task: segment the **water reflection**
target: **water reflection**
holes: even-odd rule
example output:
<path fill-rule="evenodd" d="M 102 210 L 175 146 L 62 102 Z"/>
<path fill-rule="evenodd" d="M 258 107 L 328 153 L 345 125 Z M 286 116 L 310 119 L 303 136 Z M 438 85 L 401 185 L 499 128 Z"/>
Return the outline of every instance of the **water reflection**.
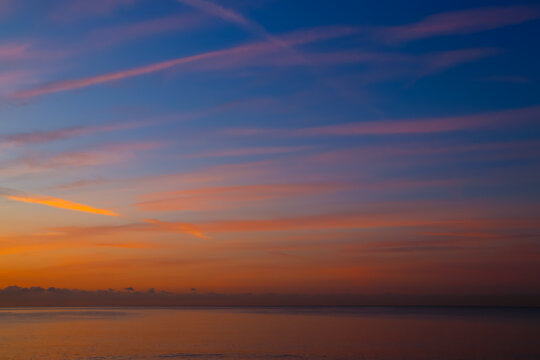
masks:
<path fill-rule="evenodd" d="M 90 309 L 8 309 L 0 310 L 0 360 L 56 360 L 193 359 L 372 359 L 380 360 L 392 359 L 491 359 L 540 359 L 540 348 L 536 344 L 540 331 L 540 311 L 531 309 L 349 308 L 326 309 L 316 308 L 171 308 L 151 309 L 132 308 Z"/>

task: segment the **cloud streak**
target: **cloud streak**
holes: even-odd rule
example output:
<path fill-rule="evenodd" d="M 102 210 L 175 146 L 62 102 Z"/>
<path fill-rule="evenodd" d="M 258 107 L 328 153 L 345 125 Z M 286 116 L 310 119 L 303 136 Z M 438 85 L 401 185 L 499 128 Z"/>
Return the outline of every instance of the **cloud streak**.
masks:
<path fill-rule="evenodd" d="M 73 90 L 134 77 L 161 71 L 181 65 L 199 62 L 206 60 L 219 59 L 230 56 L 241 59 L 252 56 L 273 52 L 279 47 L 272 43 L 253 43 L 226 49 L 213 51 L 191 56 L 183 57 L 121 71 L 109 73 L 91 77 L 69 80 L 54 82 L 31 89 L 14 93 L 10 96 L 15 99 L 26 99 L 46 94 Z M 329 28 L 322 28 L 299 32 L 287 35 L 283 39 L 288 45 L 304 44 L 331 38 L 344 36 L 353 33 L 358 30 L 348 27 L 333 27 Z"/>
<path fill-rule="evenodd" d="M 179 2 L 200 10 L 208 14 L 236 24 L 257 35 L 260 35 L 264 37 L 274 39 L 274 37 L 268 33 L 266 29 L 259 24 L 247 18 L 238 12 L 207 0 L 176 0 Z"/>
<path fill-rule="evenodd" d="M 102 125 L 92 126 L 79 126 L 66 128 L 57 130 L 39 131 L 30 132 L 7 135 L 0 136 L 0 142 L 5 142 L 17 145 L 24 145 L 48 143 L 72 138 L 82 136 L 90 135 L 103 132 L 109 132 L 135 128 L 146 125 L 145 123 L 139 122 L 129 122 L 127 123 L 122 123 Z"/>
<path fill-rule="evenodd" d="M 183 156 L 186 158 L 209 158 L 232 157 L 254 156 L 267 155 L 272 155 L 298 152 L 312 149 L 314 147 L 306 146 L 283 146 L 281 147 L 277 146 L 269 147 L 256 147 L 236 148 L 226 149 L 214 151 L 209 151 Z"/>
<path fill-rule="evenodd" d="M 109 226 L 71 226 L 59 227 L 48 229 L 53 233 L 68 239 L 80 239 L 89 238 L 94 239 L 101 236 L 107 236 L 125 234 L 157 234 L 161 233 L 166 234 L 186 234 L 201 239 L 209 239 L 210 237 L 206 235 L 198 225 L 186 222 L 166 222 L 155 219 L 144 219 L 140 221 L 126 224 Z"/>
<path fill-rule="evenodd" d="M 375 30 L 376 37 L 392 42 L 402 42 L 447 35 L 459 35 L 491 30 L 512 25 L 519 24 L 540 18 L 540 8 L 535 6 L 509 6 L 505 7 L 490 7 L 447 12 L 428 16 L 416 23 L 409 24 L 405 25 L 382 28 Z"/>
<path fill-rule="evenodd" d="M 11 190 L 9 189 L 4 189 L 0 188 L 0 196 L 8 199 L 14 201 L 32 204 L 36 204 L 68 210 L 102 215 L 109 216 L 118 216 L 120 215 L 110 210 L 97 208 L 90 206 L 58 198 L 47 196 L 29 194 Z"/>
<path fill-rule="evenodd" d="M 519 125 L 537 121 L 540 114 L 540 107 L 534 106 L 525 108 L 508 110 L 475 115 L 417 119 L 370 121 L 306 128 L 284 130 L 280 129 L 239 129 L 229 130 L 228 133 L 235 135 L 242 135 L 246 136 L 259 135 L 311 136 L 346 136 L 381 135 L 428 134 L 472 130 L 501 128 L 508 125 Z"/>
<path fill-rule="evenodd" d="M 178 191 L 160 192 L 156 193 L 146 194 L 140 197 L 141 201 L 136 205 L 141 209 L 147 211 L 199 211 L 234 207 L 267 200 L 322 194 L 337 191 L 345 187 L 343 185 L 335 184 L 314 184 L 306 183 L 304 184 L 279 184 L 257 185 L 248 185 L 202 188 Z"/>
<path fill-rule="evenodd" d="M 193 224 L 182 222 L 164 222 L 154 219 L 145 219 L 145 223 L 146 222 L 153 225 L 155 229 L 159 232 L 180 233 L 184 233 L 189 234 L 196 237 L 200 239 L 208 239 L 210 238 L 201 231 L 199 227 Z"/>
<path fill-rule="evenodd" d="M 97 29 L 92 32 L 85 38 L 83 51 L 95 50 L 107 46 L 128 42 L 134 40 L 140 40 L 145 37 L 160 34 L 166 34 L 174 31 L 195 29 L 207 23 L 205 15 L 189 14 L 178 14 L 158 18 L 104 28 Z M 88 44 L 95 44 L 89 47 Z"/>
<path fill-rule="evenodd" d="M 21 44 L 15 43 L 9 44 L 0 44 L 0 63 L 10 61 L 14 61 L 28 58 L 30 55 L 29 48 L 30 50 L 30 45 L 26 43 Z"/>
<path fill-rule="evenodd" d="M 152 142 L 128 142 L 99 147 L 86 151 L 69 151 L 50 156 L 45 156 L 41 154 L 30 156 L 20 157 L 9 162 L 4 163 L 0 170 L 0 176 L 4 177 L 15 176 L 54 170 L 65 168 L 74 168 L 98 166 L 124 161 L 132 156 L 135 152 L 152 149 L 159 147 L 162 143 Z"/>

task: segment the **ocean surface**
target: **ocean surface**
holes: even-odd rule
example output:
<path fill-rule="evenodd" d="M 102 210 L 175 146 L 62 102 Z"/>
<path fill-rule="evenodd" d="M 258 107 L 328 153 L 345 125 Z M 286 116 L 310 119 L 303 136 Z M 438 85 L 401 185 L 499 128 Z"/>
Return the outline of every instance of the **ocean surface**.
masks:
<path fill-rule="evenodd" d="M 423 360 L 455 360 L 540 359 L 540 309 L 418 308 L 369 308 L 54 308 L 0 309 L 0 360 L 45 360 L 74 359 L 80 360 L 175 359 L 296 359 Z"/>

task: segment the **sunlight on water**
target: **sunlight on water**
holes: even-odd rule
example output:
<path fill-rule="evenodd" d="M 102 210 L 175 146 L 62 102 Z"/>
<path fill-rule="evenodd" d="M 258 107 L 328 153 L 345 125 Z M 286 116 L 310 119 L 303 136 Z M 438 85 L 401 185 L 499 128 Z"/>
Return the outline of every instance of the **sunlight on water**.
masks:
<path fill-rule="evenodd" d="M 536 343 L 540 329 L 540 314 L 538 310 L 464 309 L 438 309 L 352 308 L 332 309 L 254 308 L 250 309 L 212 308 L 143 309 L 139 308 L 49 309 L 33 308 L 29 309 L 0 309 L 0 360 L 48 360 L 75 359 L 79 360 L 176 359 L 326 359 L 461 359 L 540 359 L 540 348 Z"/>

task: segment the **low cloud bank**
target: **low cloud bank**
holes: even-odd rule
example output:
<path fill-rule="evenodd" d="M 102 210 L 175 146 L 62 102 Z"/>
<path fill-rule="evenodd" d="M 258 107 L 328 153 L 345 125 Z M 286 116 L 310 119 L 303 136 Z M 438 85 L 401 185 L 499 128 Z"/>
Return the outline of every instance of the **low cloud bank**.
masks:
<path fill-rule="evenodd" d="M 103 290 L 87 290 L 33 287 L 29 288 L 10 286 L 0 290 L 0 307 L 59 306 L 231 306 L 531 306 L 540 307 L 540 294 L 502 295 L 414 295 L 392 294 L 371 295 L 351 294 L 320 294 L 316 295 L 298 294 L 253 294 L 249 293 L 237 294 L 211 293 L 199 293 L 193 290 L 188 293 L 174 293 L 152 289 L 141 291 L 129 287 L 122 291 L 113 289 Z"/>

